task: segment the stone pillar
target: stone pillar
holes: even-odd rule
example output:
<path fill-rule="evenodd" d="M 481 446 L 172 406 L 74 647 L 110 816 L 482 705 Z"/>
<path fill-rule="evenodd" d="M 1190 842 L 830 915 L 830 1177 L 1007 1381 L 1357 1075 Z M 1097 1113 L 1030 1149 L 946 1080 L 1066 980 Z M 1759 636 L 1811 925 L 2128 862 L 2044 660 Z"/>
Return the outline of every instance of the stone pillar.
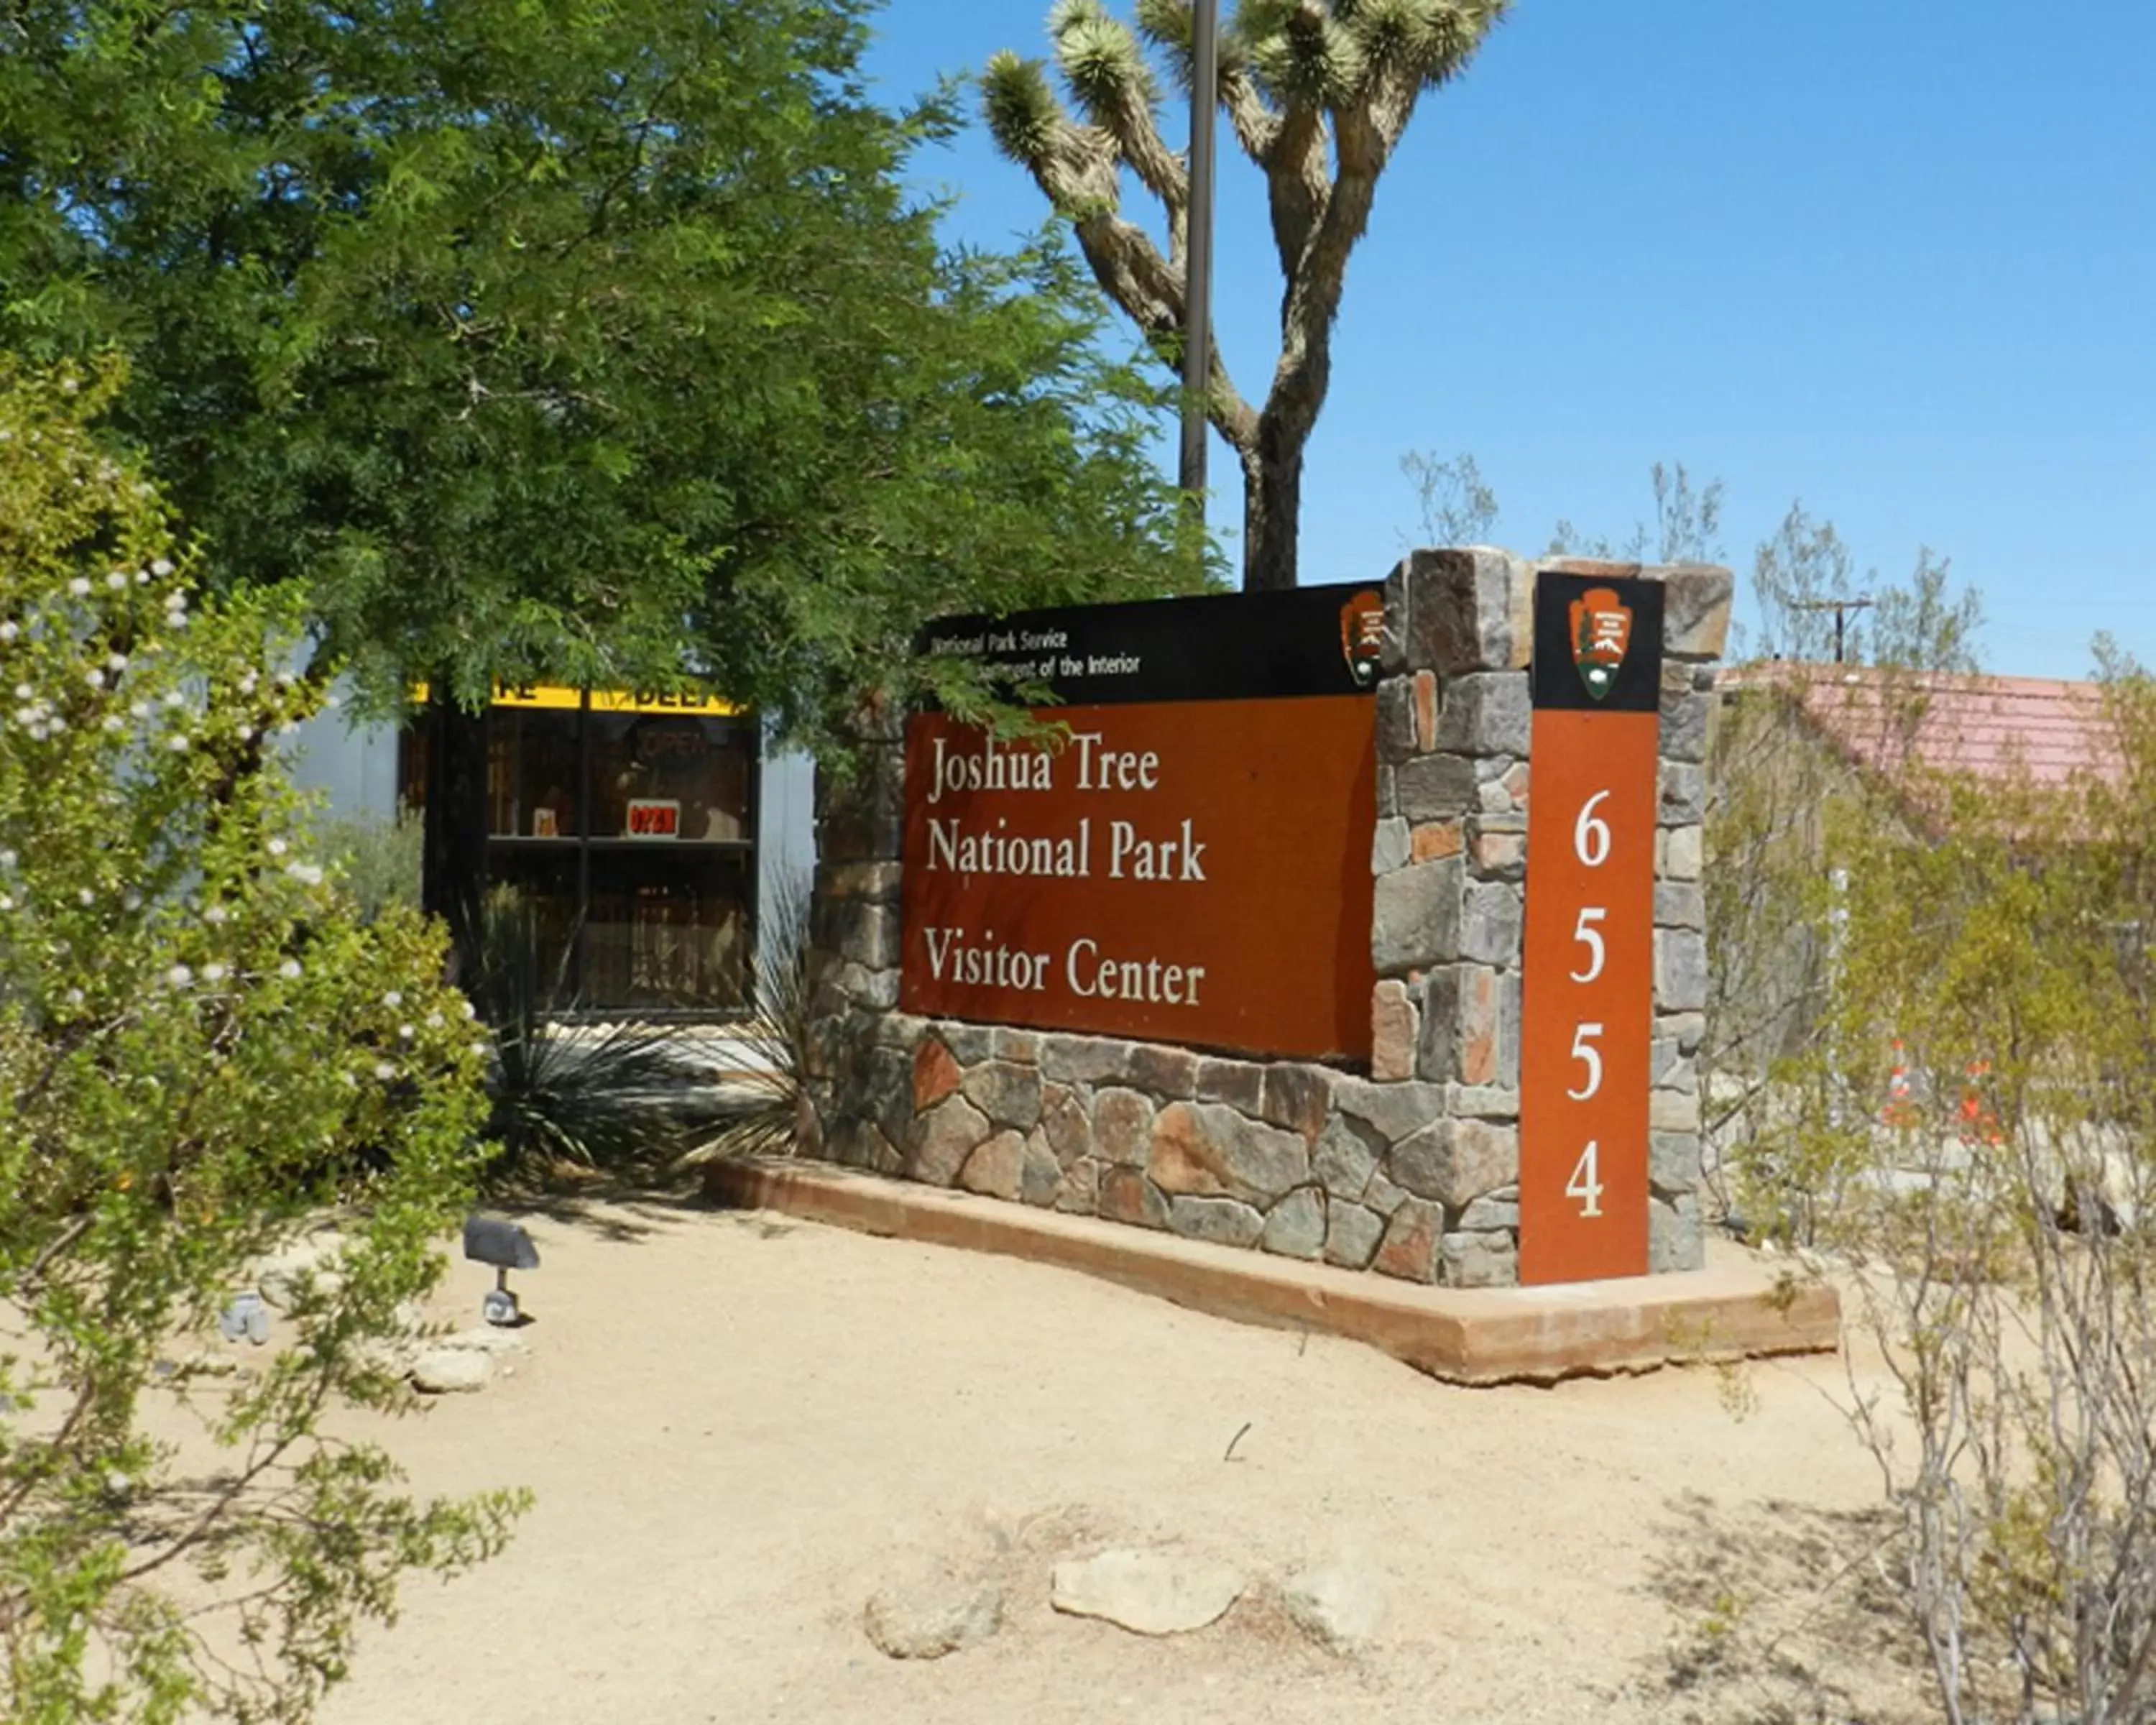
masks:
<path fill-rule="evenodd" d="M 1430 1127 L 1444 1173 L 1435 1184 L 1415 1180 L 1442 1209 L 1428 1219 L 1436 1239 L 1432 1277 L 1450 1285 L 1505 1285 L 1517 1281 L 1521 975 L 1530 717 L 1531 568 L 1501 550 L 1419 551 L 1397 566 L 1387 584 L 1386 674 L 1377 693 L 1378 817 L 1373 850 L 1373 1081 L 1422 1082 L 1440 1111 Z M 1413 1180 L 1412 1140 L 1394 1150 L 1395 1178 Z"/>
<path fill-rule="evenodd" d="M 817 860 L 808 928 L 806 1081 L 797 1138 L 798 1151 L 884 1172 L 898 1172 L 902 1156 L 879 1121 L 890 1112 L 881 1099 L 895 1091 L 911 1096 L 911 1075 L 906 1055 L 861 1031 L 895 1013 L 898 998 L 901 935 L 901 888 L 904 821 L 903 714 L 886 703 L 864 708 L 845 760 L 817 766 L 814 803 Z"/>
<path fill-rule="evenodd" d="M 1703 1034 L 1707 978 L 1702 861 L 1707 714 L 1715 665 L 1726 641 L 1732 588 L 1728 571 L 1705 566 L 1647 567 L 1558 558 L 1533 564 L 1496 549 L 1418 551 L 1397 567 L 1388 583 L 1386 652 L 1377 699 L 1378 817 L 1373 844 L 1373 1081 L 1437 1086 L 1447 1168 L 1476 1169 L 1476 1184 L 1504 1182 L 1461 1203 L 1468 1184 L 1455 1178 L 1445 1194 L 1435 1276 L 1453 1285 L 1497 1285 L 1517 1281 L 1521 985 L 1527 855 L 1533 588 L 1541 571 L 1662 581 L 1666 605 L 1661 716 L 1650 1114 L 1650 1269 L 1697 1268 L 1703 1260 L 1698 1210 L 1701 1117 L 1696 1055 Z"/>

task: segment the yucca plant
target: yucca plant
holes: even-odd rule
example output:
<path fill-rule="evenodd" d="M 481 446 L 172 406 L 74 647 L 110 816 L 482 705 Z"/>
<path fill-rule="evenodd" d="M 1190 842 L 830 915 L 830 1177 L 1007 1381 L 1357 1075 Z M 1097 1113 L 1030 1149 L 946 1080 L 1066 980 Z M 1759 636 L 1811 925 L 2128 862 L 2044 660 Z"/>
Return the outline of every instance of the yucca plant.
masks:
<path fill-rule="evenodd" d="M 808 1025 L 808 937 L 812 892 L 804 876 L 787 873 L 766 896 L 762 934 L 755 958 L 753 1014 L 735 1037 L 733 1068 L 709 1112 L 710 1123 L 698 1130 L 681 1160 L 689 1165 L 729 1157 L 790 1153 L 794 1147 Z"/>
<path fill-rule="evenodd" d="M 482 962 L 467 991 L 493 1039 L 487 1086 L 492 1106 L 487 1133 L 501 1147 L 488 1175 L 495 1185 L 538 1182 L 566 1167 L 612 1170 L 665 1166 L 685 1149 L 691 1137 L 681 1105 L 685 1075 L 679 1056 L 680 1033 L 671 1026 L 631 1020 L 586 1026 L 561 1023 L 561 1015 L 577 1004 L 568 986 L 567 955 L 550 968 L 541 957 L 541 930 L 535 905 L 516 890 L 499 887 L 488 893 L 481 915 Z"/>

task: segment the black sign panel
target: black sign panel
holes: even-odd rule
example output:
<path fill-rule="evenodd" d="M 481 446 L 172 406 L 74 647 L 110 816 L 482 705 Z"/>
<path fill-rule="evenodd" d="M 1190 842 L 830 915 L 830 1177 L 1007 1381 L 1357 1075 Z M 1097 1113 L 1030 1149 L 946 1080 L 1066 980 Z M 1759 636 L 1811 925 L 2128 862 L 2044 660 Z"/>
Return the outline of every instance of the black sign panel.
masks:
<path fill-rule="evenodd" d="M 1063 704 L 1075 706 L 1368 694 L 1375 688 L 1383 614 L 1382 587 L 1370 583 L 1318 586 L 1278 593 L 1199 597 L 1037 610 L 1001 618 L 958 617 L 927 624 L 917 644 L 923 652 L 958 654 L 1045 684 Z"/>
<path fill-rule="evenodd" d="M 1659 711 L 1665 592 L 1661 583 L 1647 580 L 1545 572 L 1537 575 L 1534 601 L 1534 649 L 1532 667 L 1532 701 L 1536 708 L 1586 711 L 1654 712 Z"/>

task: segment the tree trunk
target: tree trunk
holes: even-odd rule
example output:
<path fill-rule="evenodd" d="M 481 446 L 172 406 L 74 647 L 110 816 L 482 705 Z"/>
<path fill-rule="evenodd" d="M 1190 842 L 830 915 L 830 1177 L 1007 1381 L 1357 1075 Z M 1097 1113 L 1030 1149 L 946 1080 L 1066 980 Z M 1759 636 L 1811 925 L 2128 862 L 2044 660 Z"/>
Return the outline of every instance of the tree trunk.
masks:
<path fill-rule="evenodd" d="M 1304 444 L 1302 438 L 1287 434 L 1267 415 L 1260 418 L 1255 445 L 1241 455 L 1245 480 L 1245 542 L 1244 589 L 1247 592 L 1286 590 L 1297 586 L 1297 546 Z"/>
<path fill-rule="evenodd" d="M 486 713 L 467 713 L 448 693 L 446 675 L 431 680 L 426 722 L 429 744 L 424 822 L 423 906 L 447 923 L 452 941 L 451 981 L 467 983 L 479 971 L 481 956 L 481 905 L 485 884 L 488 828 L 488 723 Z"/>

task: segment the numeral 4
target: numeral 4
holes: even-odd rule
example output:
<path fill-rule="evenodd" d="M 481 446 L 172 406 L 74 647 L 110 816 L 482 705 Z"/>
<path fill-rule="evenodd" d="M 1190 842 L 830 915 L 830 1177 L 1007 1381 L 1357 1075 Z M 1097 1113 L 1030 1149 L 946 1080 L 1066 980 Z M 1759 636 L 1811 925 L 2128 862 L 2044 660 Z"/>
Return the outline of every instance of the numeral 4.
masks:
<path fill-rule="evenodd" d="M 1602 1214 L 1599 1200 L 1604 1189 L 1599 1178 L 1597 1141 L 1589 1140 L 1564 1189 L 1564 1195 L 1580 1201 L 1582 1219 L 1599 1218 Z"/>

